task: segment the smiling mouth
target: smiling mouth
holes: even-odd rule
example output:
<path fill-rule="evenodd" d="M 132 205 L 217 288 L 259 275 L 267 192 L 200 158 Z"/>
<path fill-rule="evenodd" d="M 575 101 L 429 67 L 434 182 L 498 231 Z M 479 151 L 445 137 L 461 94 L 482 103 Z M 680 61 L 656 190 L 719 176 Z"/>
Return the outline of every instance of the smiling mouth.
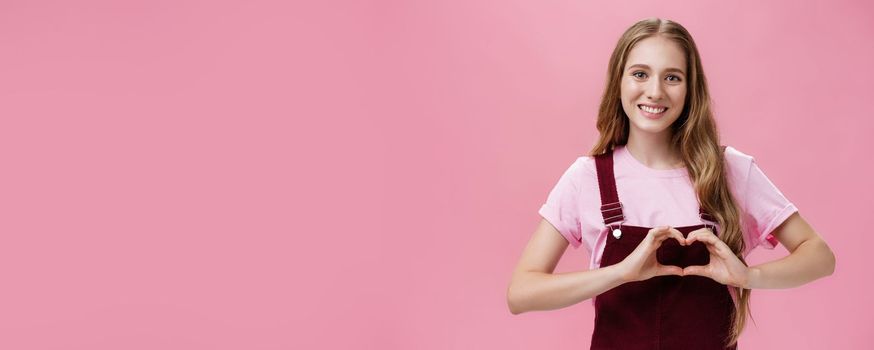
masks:
<path fill-rule="evenodd" d="M 660 114 L 664 112 L 668 109 L 667 107 L 655 108 L 650 107 L 640 104 L 639 103 L 638 108 L 648 113 L 653 114 Z"/>

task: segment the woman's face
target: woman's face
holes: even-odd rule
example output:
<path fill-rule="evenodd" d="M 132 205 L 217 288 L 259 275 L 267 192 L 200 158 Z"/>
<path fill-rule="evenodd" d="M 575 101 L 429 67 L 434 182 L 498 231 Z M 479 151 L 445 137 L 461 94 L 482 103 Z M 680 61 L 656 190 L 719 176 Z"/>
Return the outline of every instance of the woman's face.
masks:
<path fill-rule="evenodd" d="M 636 133 L 640 132 L 657 134 L 665 132 L 671 132 L 669 127 L 677 120 L 683 108 L 687 91 L 686 76 L 686 61 L 684 52 L 680 46 L 670 40 L 657 36 L 640 40 L 630 51 L 626 61 L 621 82 L 621 97 L 623 109 L 630 120 L 630 132 Z M 651 106 L 648 111 L 642 105 Z"/>

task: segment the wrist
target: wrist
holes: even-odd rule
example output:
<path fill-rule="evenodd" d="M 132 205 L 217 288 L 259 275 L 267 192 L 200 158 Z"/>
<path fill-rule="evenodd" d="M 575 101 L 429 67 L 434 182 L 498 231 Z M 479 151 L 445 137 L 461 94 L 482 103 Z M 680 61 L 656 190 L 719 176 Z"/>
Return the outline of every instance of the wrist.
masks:
<path fill-rule="evenodd" d="M 761 270 L 755 267 L 749 267 L 748 270 L 746 283 L 742 287 L 746 289 L 752 289 L 756 288 L 761 284 L 759 283 L 761 276 Z"/>
<path fill-rule="evenodd" d="M 620 285 L 626 283 L 634 281 L 630 277 L 624 264 L 624 261 L 615 264 L 608 267 L 613 269 L 614 278 Z"/>

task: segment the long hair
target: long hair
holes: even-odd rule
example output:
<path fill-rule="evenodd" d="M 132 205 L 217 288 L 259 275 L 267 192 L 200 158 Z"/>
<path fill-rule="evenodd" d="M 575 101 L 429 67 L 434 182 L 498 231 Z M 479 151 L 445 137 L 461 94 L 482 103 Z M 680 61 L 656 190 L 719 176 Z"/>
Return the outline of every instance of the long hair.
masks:
<path fill-rule="evenodd" d="M 743 254 L 745 247 L 738 209 L 728 187 L 724 160 L 716 124 L 711 110 L 710 97 L 698 50 L 691 36 L 683 26 L 667 19 L 649 18 L 636 23 L 626 30 L 619 40 L 610 58 L 605 90 L 601 101 L 596 125 L 600 135 L 598 140 L 590 152 L 591 156 L 602 154 L 618 145 L 627 145 L 629 133 L 629 120 L 622 107 L 620 89 L 623 70 L 629 53 L 636 43 L 648 37 L 660 36 L 675 42 L 684 50 L 687 64 L 687 92 L 683 109 L 679 117 L 671 126 L 672 144 L 679 152 L 685 164 L 701 206 L 716 219 L 721 227 L 720 238 L 747 267 Z M 731 318 L 731 329 L 725 341 L 728 347 L 735 344 L 744 328 L 749 310 L 750 289 L 730 286 L 738 297 Z"/>

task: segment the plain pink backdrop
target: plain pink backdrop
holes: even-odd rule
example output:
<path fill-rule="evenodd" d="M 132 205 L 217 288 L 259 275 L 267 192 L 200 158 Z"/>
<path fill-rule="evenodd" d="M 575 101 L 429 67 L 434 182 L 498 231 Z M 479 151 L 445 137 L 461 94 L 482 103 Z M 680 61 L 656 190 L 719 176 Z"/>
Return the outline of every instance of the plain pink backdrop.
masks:
<path fill-rule="evenodd" d="M 835 275 L 792 290 L 754 290 L 752 304 L 756 324 L 750 323 L 740 342 L 742 349 L 856 349 L 872 347 L 874 316 L 870 222 L 874 119 L 871 114 L 874 50 L 874 6 L 864 1 L 751 2 L 697 1 L 643 1 L 591 4 L 578 1 L 104 1 L 2 1 L 0 14 L 0 349 L 583 349 L 589 346 L 594 314 L 589 301 L 558 310 L 511 315 L 506 306 L 506 290 L 513 267 L 540 218 L 536 212 L 565 168 L 595 142 L 594 122 L 610 53 L 623 30 L 639 19 L 655 16 L 676 20 L 691 31 L 700 48 L 724 142 L 751 155 L 835 251 L 838 261 Z M 569 249 L 556 271 L 585 269 L 587 252 Z M 785 256 L 783 247 L 753 252 L 751 264 Z"/>

